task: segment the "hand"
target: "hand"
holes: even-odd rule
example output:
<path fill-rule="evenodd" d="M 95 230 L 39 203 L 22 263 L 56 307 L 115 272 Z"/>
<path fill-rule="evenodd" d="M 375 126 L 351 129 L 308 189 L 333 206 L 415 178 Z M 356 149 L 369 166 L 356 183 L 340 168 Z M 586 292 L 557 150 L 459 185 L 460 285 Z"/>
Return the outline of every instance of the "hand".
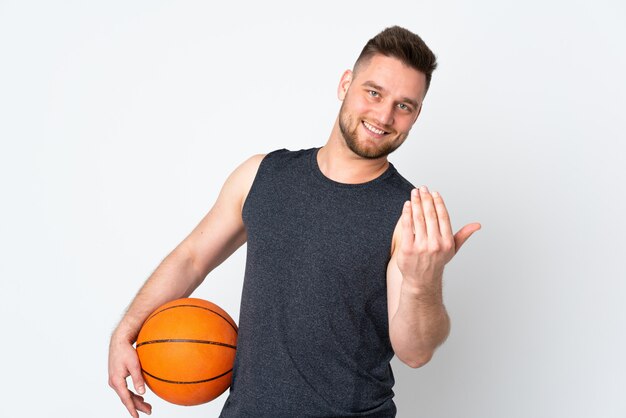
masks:
<path fill-rule="evenodd" d="M 150 404 L 146 403 L 141 395 L 145 393 L 145 383 L 142 376 L 139 360 L 136 351 L 127 339 L 118 338 L 114 335 L 111 339 L 109 350 L 109 386 L 114 389 L 130 413 L 135 418 L 139 418 L 138 410 L 149 415 L 152 408 Z M 126 379 L 129 375 L 132 377 L 133 385 L 135 390 L 139 395 L 128 389 Z"/>
<path fill-rule="evenodd" d="M 411 191 L 411 200 L 405 203 L 401 217 L 402 231 L 397 263 L 405 281 L 419 289 L 440 283 L 445 265 L 450 261 L 469 237 L 482 227 L 479 223 L 473 223 L 466 225 L 453 235 L 449 216 L 442 198 L 436 191 L 431 195 L 426 186 Z"/>

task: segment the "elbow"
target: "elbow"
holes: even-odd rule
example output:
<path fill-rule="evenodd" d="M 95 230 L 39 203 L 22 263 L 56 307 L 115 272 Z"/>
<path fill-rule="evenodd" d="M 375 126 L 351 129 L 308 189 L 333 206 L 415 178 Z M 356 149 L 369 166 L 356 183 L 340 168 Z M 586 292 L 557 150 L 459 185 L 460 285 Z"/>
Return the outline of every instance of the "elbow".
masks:
<path fill-rule="evenodd" d="M 427 352 L 429 353 L 424 353 L 418 356 L 414 356 L 410 358 L 400 358 L 401 361 L 410 367 L 414 369 L 420 368 L 429 362 L 432 358 L 434 352 Z"/>

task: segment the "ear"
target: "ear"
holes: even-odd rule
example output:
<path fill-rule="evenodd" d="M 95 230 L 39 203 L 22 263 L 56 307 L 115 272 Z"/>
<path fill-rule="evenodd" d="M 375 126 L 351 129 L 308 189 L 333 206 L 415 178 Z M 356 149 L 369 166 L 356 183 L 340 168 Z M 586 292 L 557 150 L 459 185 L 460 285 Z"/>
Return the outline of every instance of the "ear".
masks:
<path fill-rule="evenodd" d="M 343 74 L 340 81 L 337 92 L 339 100 L 343 101 L 345 97 L 349 87 L 352 81 L 353 73 L 351 70 L 346 70 Z"/>

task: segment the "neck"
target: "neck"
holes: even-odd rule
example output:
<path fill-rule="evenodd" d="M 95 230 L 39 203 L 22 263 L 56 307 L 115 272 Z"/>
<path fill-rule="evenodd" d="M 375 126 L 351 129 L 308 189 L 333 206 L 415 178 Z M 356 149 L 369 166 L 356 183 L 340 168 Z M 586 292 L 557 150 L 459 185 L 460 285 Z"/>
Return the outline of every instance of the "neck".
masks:
<path fill-rule="evenodd" d="M 368 182 L 378 177 L 387 170 L 389 163 L 386 156 L 375 159 L 370 159 L 364 158 L 354 153 L 346 144 L 338 125 L 338 120 L 336 120 L 329 138 L 325 146 L 320 149 L 317 155 L 318 166 L 324 175 L 334 181 L 347 184 L 356 184 Z"/>

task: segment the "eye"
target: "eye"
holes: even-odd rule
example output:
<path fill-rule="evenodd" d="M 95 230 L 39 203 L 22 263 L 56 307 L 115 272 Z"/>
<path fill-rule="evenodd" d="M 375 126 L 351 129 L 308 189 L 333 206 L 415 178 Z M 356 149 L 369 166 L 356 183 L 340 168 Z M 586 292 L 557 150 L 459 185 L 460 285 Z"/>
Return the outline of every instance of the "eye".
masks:
<path fill-rule="evenodd" d="M 375 97 L 380 97 L 380 94 L 376 91 L 373 90 L 369 90 L 368 93 L 370 96 Z"/>
<path fill-rule="evenodd" d="M 407 111 L 411 111 L 412 109 L 407 105 L 403 103 L 398 103 L 397 107 L 398 106 L 401 110 Z"/>

